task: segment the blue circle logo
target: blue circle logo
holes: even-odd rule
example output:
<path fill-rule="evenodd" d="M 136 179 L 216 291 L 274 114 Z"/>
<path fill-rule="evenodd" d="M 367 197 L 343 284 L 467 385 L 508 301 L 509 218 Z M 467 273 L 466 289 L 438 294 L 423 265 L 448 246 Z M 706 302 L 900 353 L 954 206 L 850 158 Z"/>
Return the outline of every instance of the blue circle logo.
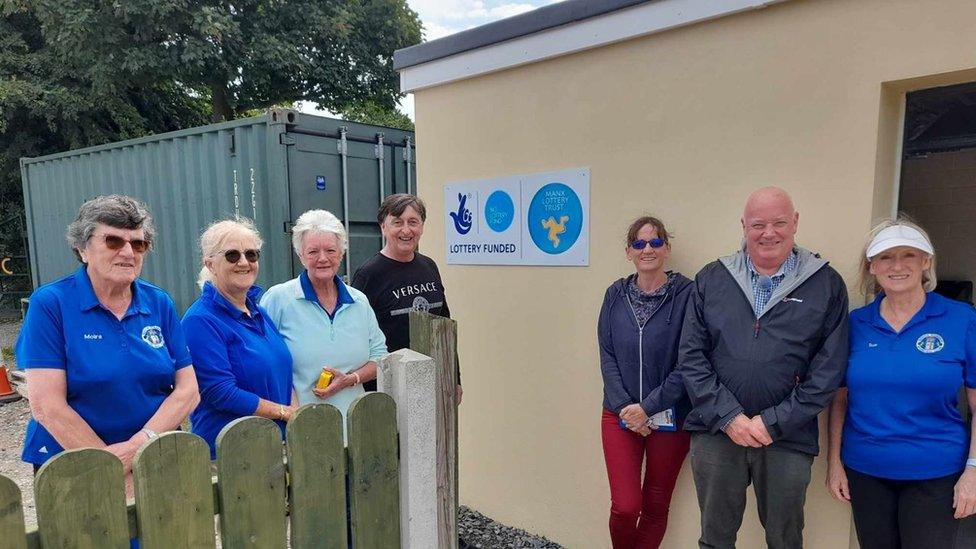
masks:
<path fill-rule="evenodd" d="M 945 344 L 943 337 L 941 335 L 933 333 L 926 333 L 919 337 L 916 342 L 916 347 L 920 352 L 928 354 L 939 352 L 944 348 Z"/>
<path fill-rule="evenodd" d="M 532 240 L 539 249 L 548 254 L 561 254 L 571 248 L 581 234 L 583 219 L 582 205 L 578 196 L 570 187 L 562 183 L 554 182 L 545 185 L 538 190 L 532 199 L 528 209 L 527 224 Z"/>
<path fill-rule="evenodd" d="M 485 209 L 484 213 L 487 224 L 491 230 L 499 233 L 503 232 L 511 226 L 515 214 L 514 203 L 509 194 L 501 190 L 495 190 L 488 198 L 485 204 Z"/>

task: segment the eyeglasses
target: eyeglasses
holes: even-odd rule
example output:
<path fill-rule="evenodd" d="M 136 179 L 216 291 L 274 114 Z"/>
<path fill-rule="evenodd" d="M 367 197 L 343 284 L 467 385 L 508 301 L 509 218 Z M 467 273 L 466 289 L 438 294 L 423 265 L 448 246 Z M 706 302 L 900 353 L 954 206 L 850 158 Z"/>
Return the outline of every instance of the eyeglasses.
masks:
<path fill-rule="evenodd" d="M 222 251 L 224 258 L 230 263 L 238 263 L 243 255 L 246 260 L 250 263 L 257 263 L 260 257 L 260 250 L 254 249 L 250 249 L 242 251 L 234 249 Z"/>
<path fill-rule="evenodd" d="M 660 238 L 656 238 L 649 240 L 639 239 L 635 240 L 631 243 L 631 247 L 637 250 L 642 250 L 649 245 L 650 247 L 655 249 L 660 248 L 665 245 L 666 242 Z"/>
<path fill-rule="evenodd" d="M 144 253 L 149 249 L 150 243 L 148 240 L 138 239 L 129 240 L 117 235 L 101 234 L 98 235 L 94 235 L 102 238 L 107 248 L 116 251 L 122 249 L 127 243 L 130 244 L 134 253 Z"/>

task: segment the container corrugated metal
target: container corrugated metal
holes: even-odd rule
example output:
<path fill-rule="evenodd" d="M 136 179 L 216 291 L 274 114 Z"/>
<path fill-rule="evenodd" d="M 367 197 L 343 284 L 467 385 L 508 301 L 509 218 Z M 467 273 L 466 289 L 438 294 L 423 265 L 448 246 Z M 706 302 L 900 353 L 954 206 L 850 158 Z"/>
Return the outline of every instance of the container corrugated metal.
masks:
<path fill-rule="evenodd" d="M 411 192 L 416 188 L 412 132 L 314 116 L 276 108 L 266 115 L 36 158 L 21 159 L 21 165 L 34 287 L 70 273 L 78 265 L 65 240 L 65 230 L 84 201 L 104 194 L 126 194 L 146 202 L 155 220 L 158 234 L 141 276 L 169 292 L 182 312 L 197 296 L 196 278 L 200 267 L 199 234 L 213 221 L 239 215 L 253 218 L 265 241 L 258 284 L 267 287 L 296 276 L 301 267 L 292 251 L 289 229 L 300 214 L 311 208 L 329 209 L 350 226 L 349 273 L 382 246 L 374 215 L 382 197 L 394 192 Z"/>

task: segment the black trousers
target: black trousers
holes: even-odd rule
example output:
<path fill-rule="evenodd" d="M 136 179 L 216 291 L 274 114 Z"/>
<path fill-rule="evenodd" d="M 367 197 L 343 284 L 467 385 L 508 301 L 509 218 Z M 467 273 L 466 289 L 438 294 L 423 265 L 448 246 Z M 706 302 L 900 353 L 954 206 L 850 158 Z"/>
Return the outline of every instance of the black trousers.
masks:
<path fill-rule="evenodd" d="M 933 479 L 919 480 L 895 480 L 873 477 L 845 467 L 847 473 L 854 519 L 858 540 L 862 549 L 953 549 L 956 545 L 956 537 L 960 521 L 953 517 L 953 489 L 961 473 Z"/>

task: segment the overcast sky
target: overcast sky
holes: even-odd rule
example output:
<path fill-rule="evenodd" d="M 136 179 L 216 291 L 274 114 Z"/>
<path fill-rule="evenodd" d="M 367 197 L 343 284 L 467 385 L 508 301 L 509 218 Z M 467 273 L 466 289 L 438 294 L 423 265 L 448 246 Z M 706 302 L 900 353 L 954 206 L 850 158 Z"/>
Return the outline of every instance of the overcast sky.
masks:
<path fill-rule="evenodd" d="M 408 0 L 409 6 L 419 14 L 424 28 L 424 41 L 429 41 L 497 20 L 527 12 L 539 7 L 557 2 L 562 0 L 519 0 L 515 1 L 499 0 Z M 401 109 L 413 119 L 414 115 L 413 97 L 411 93 L 402 102 Z M 299 104 L 299 109 L 303 112 L 332 116 L 331 114 L 316 110 L 311 103 Z"/>

